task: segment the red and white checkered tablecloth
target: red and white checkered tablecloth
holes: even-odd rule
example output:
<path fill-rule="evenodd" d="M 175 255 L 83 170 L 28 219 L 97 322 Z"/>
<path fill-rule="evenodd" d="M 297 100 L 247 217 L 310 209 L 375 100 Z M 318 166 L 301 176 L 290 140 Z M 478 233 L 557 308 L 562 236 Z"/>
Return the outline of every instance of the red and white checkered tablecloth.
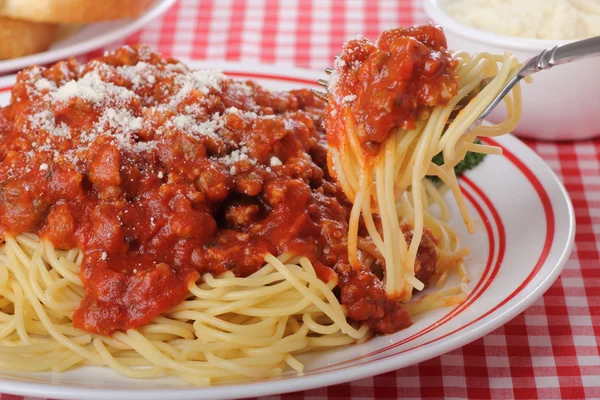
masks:
<path fill-rule="evenodd" d="M 489 398 L 502 399 L 525 398 L 600 398 L 600 140 L 572 143 L 527 142 L 546 160 L 563 181 L 573 201 L 577 225 L 576 244 L 561 276 L 545 295 L 518 317 L 479 340 L 452 352 L 417 365 L 374 377 L 330 387 L 273 397 L 269 399 L 332 398 L 364 399 L 375 398 Z M 129 44 L 146 43 L 164 54 L 185 59 L 202 59 L 258 62 L 321 69 L 331 63 L 344 41 L 358 34 L 375 39 L 383 29 L 426 21 L 420 0 L 247 0 L 181 0 L 161 18 L 124 41 Z M 0 400 L 23 400 L 20 396 L 0 395 Z M 99 50 L 91 53 L 87 57 L 100 55 Z M 112 48 L 124 43 L 115 43 Z"/>

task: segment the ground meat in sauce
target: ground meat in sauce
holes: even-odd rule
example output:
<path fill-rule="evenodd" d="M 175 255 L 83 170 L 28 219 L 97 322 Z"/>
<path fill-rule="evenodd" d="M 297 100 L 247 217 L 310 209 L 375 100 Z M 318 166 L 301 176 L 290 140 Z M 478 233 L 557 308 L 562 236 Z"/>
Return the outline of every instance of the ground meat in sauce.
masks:
<path fill-rule="evenodd" d="M 327 118 L 329 143 L 334 146 L 340 142 L 340 137 L 345 131 L 344 126 L 345 110 L 350 110 L 356 121 L 359 140 L 367 153 L 374 154 L 379 146 L 389 135 L 391 128 L 398 127 L 408 130 L 415 128 L 417 119 L 428 117 L 431 107 L 447 103 L 458 91 L 457 62 L 448 51 L 445 37 L 441 27 L 431 24 L 415 27 L 390 29 L 383 32 L 376 43 L 362 37 L 351 40 L 344 45 L 340 58 L 336 60 L 334 73 L 329 86 L 330 96 Z"/>
<path fill-rule="evenodd" d="M 183 65 L 140 46 L 126 46 L 82 66 L 71 60 L 46 68 L 35 66 L 19 73 L 9 106 L 0 109 L 0 231 L 3 235 L 33 232 L 50 241 L 58 248 L 80 247 L 85 253 L 80 272 L 86 296 L 72 318 L 76 328 L 101 335 L 141 326 L 185 299 L 188 284 L 206 272 L 217 274 L 229 270 L 238 276 L 247 276 L 263 266 L 264 254 L 294 251 L 310 258 L 322 280 L 338 279 L 342 300 L 354 320 L 367 322 L 376 332 L 389 333 L 410 325 L 410 317 L 400 304 L 387 298 L 381 281 L 366 266 L 361 272 L 347 267 L 347 222 L 350 204 L 327 172 L 325 132 L 321 123 L 324 105 L 307 90 L 270 92 L 251 82 L 236 82 L 215 71 L 190 71 Z M 430 263 L 423 260 L 420 271 L 429 271 Z"/>
<path fill-rule="evenodd" d="M 439 257 L 436 248 L 436 240 L 429 229 L 425 226 L 417 253 L 414 269 L 416 278 L 426 285 L 428 284 L 435 273 L 435 267 Z M 402 225 L 401 228 L 404 234 L 405 239 L 408 245 L 410 245 L 413 236 L 413 232 L 411 227 L 407 225 Z"/>

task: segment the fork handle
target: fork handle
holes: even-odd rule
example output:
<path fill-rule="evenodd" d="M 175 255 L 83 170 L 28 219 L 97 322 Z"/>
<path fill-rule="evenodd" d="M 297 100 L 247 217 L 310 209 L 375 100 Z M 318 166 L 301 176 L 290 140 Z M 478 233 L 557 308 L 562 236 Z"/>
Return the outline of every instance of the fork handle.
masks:
<path fill-rule="evenodd" d="M 544 50 L 538 55 L 527 61 L 519 74 L 522 77 L 544 70 L 549 69 L 556 65 L 559 65 L 587 58 L 600 56 L 600 36 L 590 38 Z"/>

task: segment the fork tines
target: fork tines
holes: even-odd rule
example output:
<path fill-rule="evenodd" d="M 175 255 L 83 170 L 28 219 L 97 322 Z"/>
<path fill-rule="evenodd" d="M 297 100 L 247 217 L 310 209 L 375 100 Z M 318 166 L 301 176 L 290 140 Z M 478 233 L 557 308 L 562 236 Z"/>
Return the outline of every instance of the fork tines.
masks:
<path fill-rule="evenodd" d="M 328 92 L 329 81 L 325 79 L 319 79 L 317 82 L 319 85 L 325 88 L 325 92 L 317 91 L 319 90 L 311 89 L 311 90 L 317 97 L 326 102 L 328 101 L 329 90 Z M 331 68 L 327 68 L 326 67 L 325 72 L 328 76 L 332 74 L 334 70 Z"/>

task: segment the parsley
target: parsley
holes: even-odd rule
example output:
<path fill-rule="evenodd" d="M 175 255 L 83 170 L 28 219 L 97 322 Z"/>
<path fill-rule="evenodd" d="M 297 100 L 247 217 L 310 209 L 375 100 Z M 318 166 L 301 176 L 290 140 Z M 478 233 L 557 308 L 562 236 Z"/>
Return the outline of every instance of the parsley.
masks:
<path fill-rule="evenodd" d="M 455 173 L 457 177 L 462 175 L 465 172 L 474 168 L 481 163 L 484 159 L 486 155 L 481 153 L 467 152 L 463 160 L 457 164 L 454 168 Z M 442 165 L 444 162 L 443 155 L 441 152 L 435 156 L 432 161 L 438 165 Z M 440 179 L 436 176 L 428 176 L 426 177 L 435 183 L 439 183 Z M 482 144 L 478 139 L 473 143 Z"/>

